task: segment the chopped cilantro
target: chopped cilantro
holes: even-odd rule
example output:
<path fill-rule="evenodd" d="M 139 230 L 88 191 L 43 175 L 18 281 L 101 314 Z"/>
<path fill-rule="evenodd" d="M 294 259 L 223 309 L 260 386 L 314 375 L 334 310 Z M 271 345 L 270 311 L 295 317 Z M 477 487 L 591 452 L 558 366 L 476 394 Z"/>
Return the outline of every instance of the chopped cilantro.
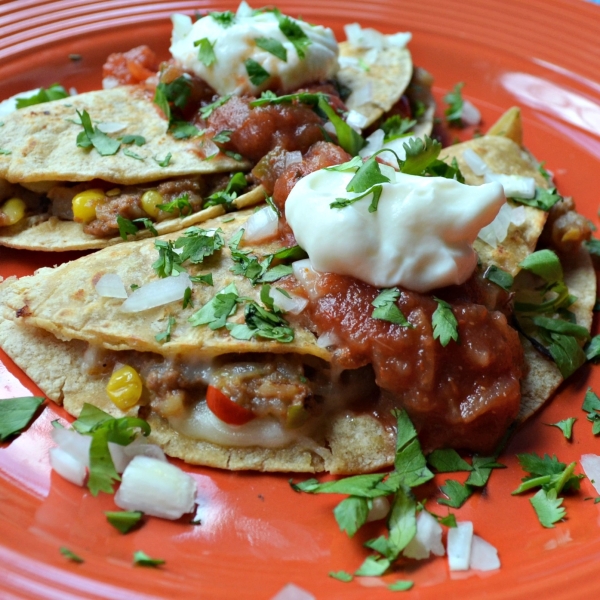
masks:
<path fill-rule="evenodd" d="M 590 341 L 584 348 L 585 354 L 586 352 L 586 357 L 588 361 L 596 362 L 600 355 L 600 335 L 595 335 Z"/>
<path fill-rule="evenodd" d="M 12 435 L 20 433 L 29 423 L 43 402 L 44 397 L 22 397 L 0 400 L 0 441 L 3 441 Z"/>
<path fill-rule="evenodd" d="M 566 509 L 561 506 L 563 502 L 563 498 L 558 498 L 555 490 L 550 490 L 540 489 L 530 500 L 530 501 L 542 526 L 548 528 L 553 528 L 555 523 L 563 519 L 566 513 Z"/>
<path fill-rule="evenodd" d="M 519 264 L 519 266 L 539 276 L 547 282 L 552 283 L 559 281 L 563 279 L 563 271 L 558 256 L 552 250 L 544 249 L 532 253 Z"/>
<path fill-rule="evenodd" d="M 190 280 L 195 283 L 202 283 L 206 285 L 213 286 L 213 277 L 211 272 L 207 274 L 192 276 L 191 275 Z"/>
<path fill-rule="evenodd" d="M 132 151 L 128 149 L 123 149 L 123 154 L 131 158 L 133 158 L 137 160 L 141 160 L 141 161 L 145 160 L 143 157 Z"/>
<path fill-rule="evenodd" d="M 1 148 L 0 149 L 0 155 L 11 155 L 12 153 L 12 151 L 7 149 Z"/>
<path fill-rule="evenodd" d="M 181 76 L 167 84 L 160 82 L 155 90 L 154 103 L 161 109 L 170 124 L 173 119 L 173 112 L 177 109 L 181 110 L 187 105 L 191 92 L 191 83 L 186 77 Z"/>
<path fill-rule="evenodd" d="M 244 173 L 238 172 L 233 174 L 225 189 L 215 192 L 209 196 L 203 206 L 205 208 L 216 205 L 222 204 L 227 208 L 231 207 L 233 202 L 243 190 L 245 190 L 248 184 Z"/>
<path fill-rule="evenodd" d="M 169 133 L 176 139 L 187 139 L 201 135 L 203 132 L 191 123 L 184 121 L 172 121 L 169 127 Z"/>
<path fill-rule="evenodd" d="M 514 282 L 513 276 L 509 273 L 500 268 L 495 265 L 491 265 L 486 268 L 483 274 L 483 278 L 493 282 L 504 290 L 509 291 L 512 286 Z"/>
<path fill-rule="evenodd" d="M 165 343 L 170 341 L 171 338 L 172 328 L 176 323 L 175 317 L 169 315 L 166 330 L 156 335 L 155 338 L 156 341 Z M 191 288 L 186 288 L 189 289 Z"/>
<path fill-rule="evenodd" d="M 406 142 L 404 142 L 403 146 L 406 152 L 406 157 L 404 161 L 401 165 L 400 170 L 403 173 L 415 175 L 421 175 L 427 171 L 427 168 L 435 162 L 441 150 L 441 144 L 427 135 L 423 138 L 411 138 Z"/>
<path fill-rule="evenodd" d="M 281 60 L 287 63 L 287 51 L 283 44 L 274 38 L 268 38 L 262 37 L 260 38 L 256 38 L 255 42 L 258 47 L 270 53 Z"/>
<path fill-rule="evenodd" d="M 388 585 L 388 590 L 393 591 L 406 591 L 410 590 L 414 586 L 414 582 L 409 580 L 398 580 Z"/>
<path fill-rule="evenodd" d="M 440 487 L 441 491 L 448 497 L 446 498 L 437 499 L 437 503 L 449 506 L 453 508 L 460 508 L 468 498 L 472 495 L 474 488 L 468 484 L 461 484 L 454 480 L 446 480 L 444 485 Z"/>
<path fill-rule="evenodd" d="M 223 150 L 224 154 L 237 161 L 240 162 L 243 160 L 243 156 L 241 154 L 228 150 Z"/>
<path fill-rule="evenodd" d="M 213 142 L 218 143 L 226 143 L 230 141 L 232 132 L 234 131 L 228 130 L 223 130 L 218 133 L 212 138 Z"/>
<path fill-rule="evenodd" d="M 453 90 L 444 95 L 443 99 L 448 105 L 444 112 L 448 123 L 453 126 L 462 127 L 462 114 L 464 102 L 462 96 L 462 89 L 465 83 L 459 82 L 454 86 Z"/>
<path fill-rule="evenodd" d="M 382 291 L 371 303 L 375 308 L 371 315 L 373 319 L 385 320 L 400 326 L 413 328 L 413 326 L 406 318 L 397 305 L 397 301 L 400 296 L 400 291 L 396 288 L 390 288 Z"/>
<path fill-rule="evenodd" d="M 165 157 L 166 158 L 160 159 L 154 158 L 155 162 L 161 167 L 167 167 L 170 163 L 172 156 L 173 155 L 169 152 Z"/>
<path fill-rule="evenodd" d="M 142 551 L 135 551 L 133 557 L 133 561 L 134 565 L 144 566 L 149 567 L 157 567 L 165 563 L 165 559 L 160 559 L 152 558 L 148 555 Z"/>
<path fill-rule="evenodd" d="M 458 325 L 456 318 L 452 312 L 451 307 L 447 302 L 434 297 L 438 305 L 432 316 L 433 334 L 434 339 L 439 339 L 442 346 L 446 347 L 451 339 L 458 343 L 459 339 L 457 327 Z"/>
<path fill-rule="evenodd" d="M 134 222 L 121 216 L 119 213 L 116 218 L 120 236 L 123 240 L 127 240 L 128 234 L 137 235 L 138 229 Z"/>
<path fill-rule="evenodd" d="M 191 287 L 187 287 L 184 292 L 184 295 L 182 303 L 182 308 L 184 309 L 188 307 L 189 306 L 193 307 L 192 293 L 192 289 Z"/>
<path fill-rule="evenodd" d="M 518 203 L 534 207 L 544 211 L 548 211 L 558 202 L 562 200 L 562 196 L 558 194 L 555 188 L 547 189 L 537 186 L 534 198 L 526 198 L 512 197 L 511 199 Z"/>
<path fill-rule="evenodd" d="M 170 213 L 177 211 L 180 217 L 182 217 L 193 213 L 193 208 L 189 201 L 189 195 L 185 193 L 170 202 L 163 204 L 156 205 L 157 208 L 163 211 Z"/>
<path fill-rule="evenodd" d="M 386 119 L 381 126 L 381 128 L 385 133 L 384 142 L 388 142 L 404 136 L 408 135 L 416 123 L 416 120 L 401 117 L 398 115 L 394 115 Z"/>
<path fill-rule="evenodd" d="M 253 85 L 259 86 L 263 83 L 268 80 L 270 76 L 269 72 L 264 69 L 260 64 L 253 59 L 249 58 L 244 62 L 247 74 L 249 78 Z"/>
<path fill-rule="evenodd" d="M 181 263 L 188 261 L 194 264 L 199 264 L 207 257 L 212 255 L 223 247 L 224 241 L 222 234 L 222 230 L 218 229 L 213 231 L 205 230 L 199 227 L 193 227 L 185 231 L 183 236 L 179 237 L 174 243 L 174 247 L 182 250 L 180 255 Z"/>
<path fill-rule="evenodd" d="M 158 234 L 157 230 L 155 229 L 153 221 L 149 218 L 145 217 L 140 217 L 142 218 L 135 219 L 134 218 L 133 223 L 140 223 L 140 225 L 151 232 L 153 236 L 157 236 Z"/>
<path fill-rule="evenodd" d="M 327 96 L 323 94 L 318 94 L 318 108 L 324 113 L 334 126 L 339 145 L 347 152 L 353 156 L 357 155 L 359 151 L 366 143 L 363 137 L 358 133 L 343 120 L 330 105 L 327 99 Z"/>
<path fill-rule="evenodd" d="M 207 303 L 202 307 L 188 319 L 192 326 L 208 325 L 210 329 L 216 330 L 225 326 L 227 318 L 235 313 L 237 309 L 237 302 L 239 295 L 235 284 L 231 283 L 219 292 Z"/>
<path fill-rule="evenodd" d="M 329 576 L 340 581 L 345 582 L 349 582 L 353 580 L 353 575 L 345 571 L 341 570 L 342 571 L 333 571 L 329 572 Z"/>
<path fill-rule="evenodd" d="M 144 137 L 140 135 L 135 135 L 127 134 L 121 138 L 121 142 L 126 145 L 135 144 L 136 146 L 140 146 L 145 145 L 146 141 Z"/>
<path fill-rule="evenodd" d="M 115 527 L 119 531 L 124 534 L 127 533 L 139 525 L 143 516 L 143 513 L 138 511 L 106 511 L 105 514 L 109 523 Z"/>
<path fill-rule="evenodd" d="M 445 472 L 472 471 L 473 467 L 466 462 L 454 449 L 439 449 L 434 451 L 427 456 L 427 461 L 438 473 Z"/>
<path fill-rule="evenodd" d="M 68 97 L 69 95 L 65 88 L 58 84 L 53 84 L 48 88 L 42 88 L 34 95 L 27 97 L 16 97 L 16 108 L 18 109 L 51 101 Z"/>
<path fill-rule="evenodd" d="M 185 270 L 181 265 L 182 261 L 179 253 L 175 252 L 173 241 L 155 240 L 155 247 L 158 251 L 159 257 L 152 265 L 158 276 L 162 278 L 181 272 Z"/>
<path fill-rule="evenodd" d="M 236 326 L 228 327 L 232 336 L 237 337 L 241 335 L 238 339 L 248 339 L 247 335 L 278 341 L 282 343 L 289 343 L 293 341 L 294 337 L 294 330 L 290 327 L 288 322 L 282 317 L 274 312 L 270 312 L 253 301 L 247 301 L 245 308 L 244 315 L 246 327 L 242 330 L 238 327 L 236 331 Z"/>
<path fill-rule="evenodd" d="M 286 16 L 279 16 L 279 29 L 292 44 L 296 50 L 298 55 L 301 59 L 305 58 L 306 50 L 311 45 L 311 40 L 304 32 L 300 26 L 293 20 Z"/>
<path fill-rule="evenodd" d="M 81 113 L 77 111 L 82 126 L 84 130 L 78 134 L 76 143 L 78 147 L 87 148 L 94 147 L 100 155 L 105 156 L 114 155 L 119 150 L 121 143 L 117 140 L 110 138 L 97 127 L 92 125 L 92 121 L 86 110 Z"/>
<path fill-rule="evenodd" d="M 216 56 L 214 50 L 215 42 L 211 42 L 208 38 L 202 38 L 202 39 L 194 41 L 194 46 L 198 48 L 198 58 L 202 64 L 203 64 L 207 67 L 209 67 L 216 62 Z"/>
<path fill-rule="evenodd" d="M 592 424 L 592 430 L 594 436 L 600 434 L 600 398 L 593 392 L 591 388 L 588 388 L 584 400 L 582 408 L 584 411 L 588 413 L 587 418 Z"/>
<path fill-rule="evenodd" d="M 571 417 L 564 420 L 554 423 L 549 423 L 548 425 L 556 427 L 560 429 L 567 440 L 571 440 L 572 436 L 573 426 L 577 419 L 575 417 Z"/>
<path fill-rule="evenodd" d="M 217 22 L 222 28 L 227 28 L 233 25 L 235 21 L 235 14 L 229 10 L 224 12 L 210 12 L 209 16 Z"/>
<path fill-rule="evenodd" d="M 61 547 L 59 550 L 60 553 L 69 560 L 76 563 L 83 563 L 84 559 L 79 556 L 66 547 Z"/>
<path fill-rule="evenodd" d="M 222 96 L 212 103 L 205 106 L 200 109 L 200 114 L 201 118 L 205 119 L 209 118 L 212 113 L 215 110 L 226 103 L 231 98 L 231 94 Z"/>

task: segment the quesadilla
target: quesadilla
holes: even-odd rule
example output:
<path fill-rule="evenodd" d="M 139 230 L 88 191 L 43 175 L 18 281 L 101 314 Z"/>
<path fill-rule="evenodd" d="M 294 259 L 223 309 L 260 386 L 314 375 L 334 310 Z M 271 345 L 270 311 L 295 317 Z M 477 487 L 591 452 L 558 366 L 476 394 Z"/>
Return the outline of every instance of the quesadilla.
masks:
<path fill-rule="evenodd" d="M 404 407 L 417 427 L 424 449 L 447 446 L 489 453 L 513 421 L 525 419 L 540 407 L 571 370 L 553 358 L 554 345 L 570 346 L 576 367 L 591 325 L 591 313 L 595 298 L 595 275 L 584 247 L 560 252 L 562 271 L 554 263 L 552 283 L 542 271 L 523 268 L 509 294 L 494 283 L 489 270 L 517 273 L 534 248 L 531 223 L 510 222 L 504 237 L 496 234 L 495 248 L 481 254 L 481 266 L 466 284 L 435 291 L 457 316 L 461 343 L 442 344 L 432 336 L 431 321 L 436 299 L 404 290 L 394 302 L 412 322 L 412 328 L 372 317 L 378 290 L 351 278 L 313 272 L 305 262 L 295 262 L 291 276 L 285 256 L 299 257 L 277 241 L 243 245 L 240 235 L 251 217 L 249 212 L 207 221 L 203 234 L 196 227 L 179 236 L 173 235 L 112 247 L 70 263 L 0 285 L 0 345 L 52 399 L 76 416 L 87 401 L 115 415 L 139 414 L 152 424 L 152 438 L 170 454 L 192 463 L 231 469 L 347 473 L 369 472 L 393 463 L 396 433 L 391 408 Z M 495 136 L 483 136 L 475 147 L 490 171 L 498 164 L 492 158 L 499 147 L 508 152 L 503 159 L 513 174 L 528 178 L 532 164 L 522 165 L 522 148 Z M 189 276 L 191 294 L 170 302 L 127 308 L 136 293 L 162 294 L 149 285 Z M 129 406 L 110 398 L 111 380 L 124 366 L 134 370 L 142 382 L 140 395 Z M 549 330 L 562 307 L 556 298 L 568 301 L 573 337 Z M 134 294 L 100 295 L 98 284 L 107 275 L 116 276 L 127 290 L 139 287 Z M 170 261 L 188 272 L 160 279 Z M 472 142 L 451 148 L 459 161 Z M 513 311 L 512 301 L 515 294 L 522 311 Z"/>

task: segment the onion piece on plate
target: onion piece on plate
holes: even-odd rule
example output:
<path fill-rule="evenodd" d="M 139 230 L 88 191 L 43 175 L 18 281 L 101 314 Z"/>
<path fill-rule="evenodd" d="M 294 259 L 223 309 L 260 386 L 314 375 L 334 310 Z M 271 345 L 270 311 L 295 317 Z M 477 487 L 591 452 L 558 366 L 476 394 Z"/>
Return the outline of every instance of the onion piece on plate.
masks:
<path fill-rule="evenodd" d="M 449 529 L 447 539 L 447 550 L 449 567 L 451 571 L 464 570 L 468 570 L 470 564 L 472 540 L 473 536 L 473 523 L 468 521 L 463 522 L 457 522 L 457 526 Z"/>
<path fill-rule="evenodd" d="M 267 206 L 252 214 L 246 222 L 244 229 L 243 239 L 248 242 L 260 242 L 276 236 L 278 231 L 278 217 L 276 213 L 270 206 Z"/>
<path fill-rule="evenodd" d="M 167 462 L 144 456 L 136 456 L 129 464 L 123 473 L 121 484 L 114 498 L 116 504 L 122 509 L 140 511 L 146 514 L 172 520 L 178 519 L 185 514 L 192 511 L 195 503 L 197 487 L 195 480 L 189 475 L 174 465 Z"/>
<path fill-rule="evenodd" d="M 150 282 L 136 289 L 121 306 L 121 311 L 131 313 L 144 311 L 176 301 L 182 300 L 186 289 L 192 287 L 188 273 L 181 273 L 177 276 L 171 276 Z"/>
<path fill-rule="evenodd" d="M 120 276 L 115 273 L 107 273 L 100 278 L 95 285 L 95 288 L 98 294 L 102 297 L 127 299 L 128 298 L 126 289 Z"/>
<path fill-rule="evenodd" d="M 580 463 L 587 477 L 598 494 L 600 494 L 600 456 L 593 454 L 585 454 L 581 456 Z"/>
<path fill-rule="evenodd" d="M 316 600 L 315 596 L 307 591 L 292 583 L 289 583 L 280 590 L 276 595 L 271 598 L 271 600 Z"/>
<path fill-rule="evenodd" d="M 480 176 L 484 176 L 486 172 L 489 172 L 489 167 L 482 157 L 471 148 L 466 148 L 463 153 L 463 158 L 467 164 L 471 169 L 475 175 Z"/>
<path fill-rule="evenodd" d="M 435 518 L 427 511 L 423 509 L 417 517 L 417 530 L 414 537 L 405 548 L 403 552 L 404 556 L 419 560 L 429 558 L 431 552 L 439 557 L 445 555 L 445 550 L 442 541 L 442 535 L 443 531 L 441 526 Z"/>
<path fill-rule="evenodd" d="M 471 569 L 482 571 L 489 571 L 499 569 L 501 565 L 498 556 L 498 552 L 495 547 L 477 535 L 473 535 L 471 547 L 471 556 L 469 565 Z"/>
<path fill-rule="evenodd" d="M 66 451 L 59 447 L 54 447 L 49 450 L 50 463 L 52 467 L 60 476 L 74 484 L 79 486 L 83 486 L 87 475 L 87 468 L 83 463 Z"/>

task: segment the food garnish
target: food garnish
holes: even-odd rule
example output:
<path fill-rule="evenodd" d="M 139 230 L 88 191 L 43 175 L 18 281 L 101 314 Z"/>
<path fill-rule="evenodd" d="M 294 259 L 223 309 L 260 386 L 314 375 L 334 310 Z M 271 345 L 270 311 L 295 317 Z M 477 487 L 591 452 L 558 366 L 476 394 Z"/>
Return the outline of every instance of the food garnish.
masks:
<path fill-rule="evenodd" d="M 22 430 L 26 428 L 41 405 L 44 401 L 44 397 L 24 397 L 20 398 L 16 398 L 0 400 L 0 441 L 4 441 L 12 435 L 19 434 Z"/>

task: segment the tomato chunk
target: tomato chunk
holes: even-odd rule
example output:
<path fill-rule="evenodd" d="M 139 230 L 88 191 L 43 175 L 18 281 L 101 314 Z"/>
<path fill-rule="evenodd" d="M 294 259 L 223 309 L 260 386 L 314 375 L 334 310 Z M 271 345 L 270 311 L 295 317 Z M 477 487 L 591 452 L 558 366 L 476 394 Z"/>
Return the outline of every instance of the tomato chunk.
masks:
<path fill-rule="evenodd" d="M 213 386 L 209 385 L 207 390 L 206 399 L 208 407 L 220 420 L 230 425 L 242 425 L 255 418 L 254 412 L 234 402 L 217 388 Z"/>

